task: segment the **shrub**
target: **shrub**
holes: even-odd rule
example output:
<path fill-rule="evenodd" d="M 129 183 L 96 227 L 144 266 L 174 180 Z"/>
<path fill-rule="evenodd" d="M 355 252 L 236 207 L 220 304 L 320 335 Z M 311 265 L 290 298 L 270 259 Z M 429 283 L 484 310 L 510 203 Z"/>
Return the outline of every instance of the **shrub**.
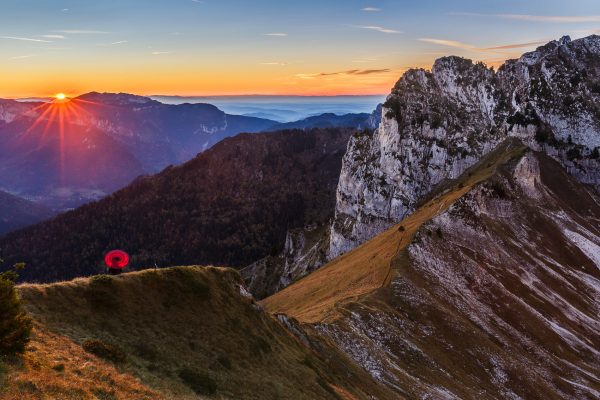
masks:
<path fill-rule="evenodd" d="M 65 370 L 65 365 L 62 363 L 60 363 L 53 366 L 52 365 L 52 369 L 58 372 L 64 372 Z"/>
<path fill-rule="evenodd" d="M 100 340 L 93 339 L 91 340 L 87 340 L 82 344 L 84 350 L 99 357 L 112 362 L 117 363 L 123 363 L 126 359 L 126 355 L 124 351 L 118 347 L 114 345 L 100 341 Z"/>
<path fill-rule="evenodd" d="M 228 370 L 231 370 L 232 366 L 232 363 L 230 359 L 225 355 L 222 355 L 217 358 L 217 362 L 224 368 Z"/>
<path fill-rule="evenodd" d="M 509 196 L 508 195 L 504 187 L 501 183 L 497 181 L 493 181 L 490 185 L 490 189 L 492 190 L 494 196 L 501 199 L 505 199 Z"/>
<path fill-rule="evenodd" d="M 215 394 L 217 390 L 217 386 L 215 380 L 211 378 L 208 374 L 203 373 L 187 368 L 182 368 L 178 374 L 181 380 L 191 389 L 196 393 L 202 395 L 211 395 Z"/>
<path fill-rule="evenodd" d="M 28 342 L 29 342 L 32 324 L 31 320 L 23 309 L 15 287 L 15 282 L 18 276 L 15 271 L 11 270 L 0 274 L 0 316 L 3 316 L 0 320 L 0 355 L 9 356 L 23 353 Z M 24 264 L 17 264 L 14 269 L 21 269 Z"/>
<path fill-rule="evenodd" d="M 117 398 L 115 394 L 107 391 L 101 388 L 96 388 L 91 390 L 94 395 L 98 400 L 117 400 Z"/>
<path fill-rule="evenodd" d="M 568 160 L 573 161 L 571 160 L 579 159 L 581 158 L 581 154 L 578 148 L 572 148 L 567 151 L 567 156 Z"/>

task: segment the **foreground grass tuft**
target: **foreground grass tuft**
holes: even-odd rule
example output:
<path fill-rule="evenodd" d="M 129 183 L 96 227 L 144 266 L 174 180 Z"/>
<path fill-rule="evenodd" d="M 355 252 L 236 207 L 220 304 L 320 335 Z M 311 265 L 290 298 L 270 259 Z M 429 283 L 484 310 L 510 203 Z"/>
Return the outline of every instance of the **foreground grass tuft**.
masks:
<path fill-rule="evenodd" d="M 123 350 L 116 346 L 99 340 L 94 339 L 85 341 L 82 346 L 88 352 L 106 360 L 116 363 L 122 363 L 126 361 L 126 355 Z"/>
<path fill-rule="evenodd" d="M 207 374 L 196 371 L 188 368 L 185 368 L 180 370 L 178 374 L 182 381 L 196 393 L 202 395 L 212 395 L 216 393 L 217 389 L 217 385 L 214 379 L 213 379 Z"/>

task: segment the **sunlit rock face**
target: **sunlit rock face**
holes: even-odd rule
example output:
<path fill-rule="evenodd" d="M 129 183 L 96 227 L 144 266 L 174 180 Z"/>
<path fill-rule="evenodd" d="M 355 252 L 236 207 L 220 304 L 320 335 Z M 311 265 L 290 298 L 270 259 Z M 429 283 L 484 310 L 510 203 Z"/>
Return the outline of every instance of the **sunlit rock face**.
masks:
<path fill-rule="evenodd" d="M 484 66 L 458 57 L 448 57 L 437 60 L 431 70 L 409 70 L 397 83 L 384 106 L 379 127 L 372 136 L 361 132 L 351 138 L 344 160 L 337 193 L 336 215 L 331 229 L 329 257 L 334 258 L 379 233 L 414 210 L 417 203 L 439 183 L 458 176 L 508 136 L 518 137 L 534 149 L 544 151 L 560 162 L 579 181 L 600 188 L 600 166 L 598 152 L 600 139 L 600 36 L 592 36 L 574 41 L 567 37 L 551 42 L 516 60 L 509 61 L 496 72 Z"/>

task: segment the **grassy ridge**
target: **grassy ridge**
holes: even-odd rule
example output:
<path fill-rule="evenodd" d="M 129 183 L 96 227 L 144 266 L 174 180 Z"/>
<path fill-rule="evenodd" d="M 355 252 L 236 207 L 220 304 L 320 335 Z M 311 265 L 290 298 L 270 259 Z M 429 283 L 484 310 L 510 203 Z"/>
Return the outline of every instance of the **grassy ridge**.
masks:
<path fill-rule="evenodd" d="M 381 398 L 391 398 L 388 393 L 338 351 L 321 342 L 312 349 L 293 336 L 279 321 L 268 314 L 240 289 L 241 280 L 238 273 L 230 269 L 206 267 L 178 267 L 166 269 L 136 272 L 115 277 L 103 275 L 50 285 L 23 285 L 19 287 L 25 306 L 36 322 L 41 336 L 34 340 L 34 345 L 52 357 L 56 354 L 64 354 L 66 359 L 75 354 L 85 358 L 83 362 L 101 372 L 107 364 L 111 367 L 109 375 L 120 373 L 125 382 L 127 376 L 140 387 L 130 392 L 158 392 L 166 398 L 186 399 L 199 398 L 266 399 L 367 399 L 367 393 L 376 393 Z M 9 373 L 9 382 L 18 379 L 34 382 L 35 378 L 26 367 L 25 371 Z M 63 371 L 54 374 L 75 374 L 78 366 L 65 363 Z M 130 398 L 127 386 L 119 391 L 115 388 L 115 398 Z M 43 341 L 46 333 L 66 343 L 61 347 L 53 341 Z M 27 352 L 26 357 L 35 357 L 36 352 Z M 64 380 L 53 384 L 60 388 Z M 98 356 L 84 352 L 84 347 Z M 114 360 L 107 363 L 102 357 Z"/>

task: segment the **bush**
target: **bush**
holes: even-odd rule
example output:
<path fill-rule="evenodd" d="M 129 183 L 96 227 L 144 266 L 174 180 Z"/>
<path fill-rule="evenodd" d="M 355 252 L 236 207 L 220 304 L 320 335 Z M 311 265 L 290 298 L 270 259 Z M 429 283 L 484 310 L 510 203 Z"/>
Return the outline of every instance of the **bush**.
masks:
<path fill-rule="evenodd" d="M 185 368 L 180 370 L 178 374 L 181 380 L 191 389 L 196 393 L 202 395 L 211 395 L 215 394 L 217 390 L 217 386 L 215 381 L 207 374 L 196 371 L 188 368 Z"/>
<path fill-rule="evenodd" d="M 83 346 L 84 350 L 99 357 L 112 362 L 117 363 L 123 363 L 126 359 L 126 355 L 124 351 L 118 347 L 114 345 L 100 341 L 101 340 L 92 339 L 84 342 L 82 346 Z"/>
<path fill-rule="evenodd" d="M 581 158 L 581 154 L 578 148 L 572 148 L 568 150 L 566 155 L 567 155 L 568 160 L 572 161 L 576 159 L 580 159 Z"/>
<path fill-rule="evenodd" d="M 9 356 L 23 353 L 28 342 L 29 342 L 32 324 L 31 320 L 23 309 L 15 287 L 15 281 L 18 276 L 15 271 L 8 271 L 0 274 L 0 316 L 2 316 L 0 320 L 0 355 Z M 19 269 L 23 267 L 23 263 L 19 265 L 15 265 L 15 269 Z"/>

